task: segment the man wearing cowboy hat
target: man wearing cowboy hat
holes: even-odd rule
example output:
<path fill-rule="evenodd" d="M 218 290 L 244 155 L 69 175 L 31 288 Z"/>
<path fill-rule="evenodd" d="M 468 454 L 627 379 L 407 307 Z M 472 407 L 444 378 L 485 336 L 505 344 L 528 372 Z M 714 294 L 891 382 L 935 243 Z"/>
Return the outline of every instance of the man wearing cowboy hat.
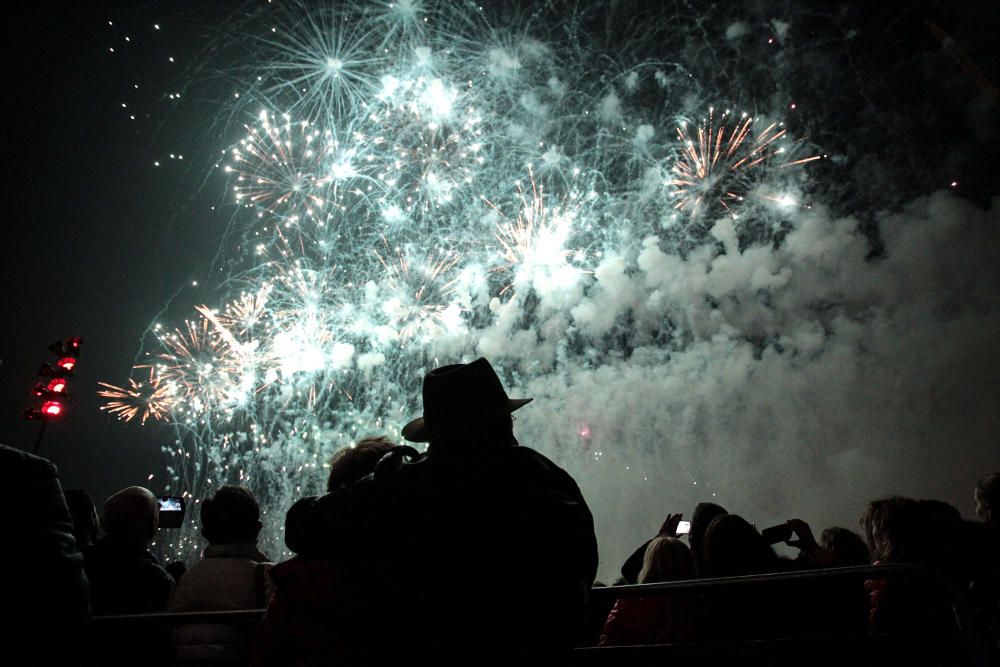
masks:
<path fill-rule="evenodd" d="M 429 442 L 425 455 L 407 447 L 399 447 L 380 462 L 374 476 L 321 497 L 302 499 L 290 510 L 286 522 L 286 544 L 303 557 L 341 557 L 359 569 L 383 613 L 373 623 L 396 619 L 384 647 L 384 660 L 420 657 L 473 660 L 517 657 L 533 661 L 556 656 L 581 638 L 589 590 L 597 569 L 597 548 L 591 513 L 574 480 L 546 457 L 514 440 L 512 414 L 532 399 L 510 399 L 490 363 L 482 358 L 470 363 L 444 366 L 428 372 L 423 381 L 423 415 L 404 426 L 402 436 L 412 442 Z"/>

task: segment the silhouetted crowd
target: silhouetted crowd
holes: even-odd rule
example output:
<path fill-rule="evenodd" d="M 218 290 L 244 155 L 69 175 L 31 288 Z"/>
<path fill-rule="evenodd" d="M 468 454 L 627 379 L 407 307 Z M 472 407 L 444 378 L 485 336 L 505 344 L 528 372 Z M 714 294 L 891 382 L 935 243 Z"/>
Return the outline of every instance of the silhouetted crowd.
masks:
<path fill-rule="evenodd" d="M 149 549 L 160 527 L 159 500 L 146 487 L 130 486 L 107 499 L 100 514 L 85 491 L 62 490 L 52 463 L 0 445 L 4 500 L 14 508 L 9 543 L 12 622 L 6 624 L 8 654 L 29 656 L 9 664 L 118 664 L 387 665 L 399 662 L 561 664 L 573 647 L 670 645 L 802 637 L 953 636 L 956 631 L 977 633 L 988 660 L 996 660 L 1000 619 L 1000 474 L 987 475 L 975 487 L 977 521 L 965 521 L 949 503 L 893 496 L 870 502 L 860 514 L 861 534 L 842 527 L 825 528 L 816 539 L 808 523 L 795 518 L 763 530 L 715 503 L 697 504 L 688 523 L 680 513 L 667 514 L 659 530 L 624 562 L 615 586 L 700 581 L 719 585 L 616 589 L 595 581 L 599 556 L 591 511 L 573 478 L 550 460 L 514 439 L 512 414 L 532 399 L 509 399 L 488 360 L 433 369 L 423 380 L 423 415 L 403 427 L 404 440 L 428 444 L 425 453 L 382 437 L 368 437 L 332 456 L 325 495 L 300 499 L 285 516 L 284 541 L 296 557 L 274 564 L 257 546 L 262 524 L 257 500 L 245 487 L 223 486 L 196 504 L 207 549 L 189 570 L 177 562 L 164 567 Z M 118 624 L 114 634 L 95 632 L 95 619 L 147 613 L 231 611 L 267 609 L 255 623 Z M 859 578 L 835 568 L 874 565 Z M 760 575 L 819 572 L 836 576 L 754 577 Z M 776 544 L 790 545 L 797 556 L 778 556 Z M 956 603 L 968 612 L 956 627 Z"/>

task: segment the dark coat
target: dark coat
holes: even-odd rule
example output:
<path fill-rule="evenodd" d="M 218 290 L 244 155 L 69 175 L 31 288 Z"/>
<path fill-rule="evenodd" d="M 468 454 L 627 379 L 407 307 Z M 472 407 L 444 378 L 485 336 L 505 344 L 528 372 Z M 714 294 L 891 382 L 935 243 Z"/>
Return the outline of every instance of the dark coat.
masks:
<path fill-rule="evenodd" d="M 342 564 L 328 560 L 308 560 L 293 558 L 274 566 L 270 571 L 276 590 L 268 605 L 265 616 L 257 629 L 252 666 L 257 667 L 307 667 L 323 665 L 371 665 L 370 647 L 377 642 L 381 624 L 378 620 L 378 609 L 372 609 L 363 581 Z"/>
<path fill-rule="evenodd" d="M 597 546 L 591 513 L 573 478 L 537 451 L 521 446 L 482 447 L 469 443 L 468 448 L 431 451 L 405 463 L 400 455 L 386 457 L 373 476 L 326 496 L 301 500 L 289 513 L 286 525 L 286 544 L 301 555 L 343 557 L 366 577 L 386 618 L 405 619 L 392 627 L 395 640 L 385 647 L 411 656 L 415 650 L 431 656 L 482 653 L 483 647 L 528 655 L 564 649 L 576 643 L 583 631 L 588 594 L 597 569 Z"/>
<path fill-rule="evenodd" d="M 90 619 L 88 587 L 83 567 L 83 560 L 72 532 L 73 524 L 54 465 L 45 459 L 0 444 L 0 504 L 6 511 L 5 540 L 1 550 L 10 560 L 5 585 L 4 605 L 9 612 L 0 633 L 6 655 L 29 655 L 36 664 L 55 662 L 71 664 L 80 660 Z"/>
<path fill-rule="evenodd" d="M 167 610 L 168 600 L 174 585 L 173 577 L 161 566 L 153 554 L 143 548 L 118 543 L 109 536 L 105 536 L 85 552 L 87 574 L 90 581 L 91 598 L 94 614 L 123 614 L 161 612 Z"/>

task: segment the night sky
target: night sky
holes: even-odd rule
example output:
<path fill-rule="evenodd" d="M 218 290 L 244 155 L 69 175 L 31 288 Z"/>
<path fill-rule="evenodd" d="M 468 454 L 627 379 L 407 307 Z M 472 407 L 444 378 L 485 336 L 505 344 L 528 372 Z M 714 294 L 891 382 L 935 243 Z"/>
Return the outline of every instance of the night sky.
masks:
<path fill-rule="evenodd" d="M 165 128 L 161 89 L 129 93 L 130 81 L 150 79 L 167 68 L 153 61 L 161 47 L 155 43 L 126 61 L 107 50 L 121 41 L 120 32 L 106 23 L 119 17 L 135 25 L 146 24 L 152 41 L 152 9 L 141 11 L 107 3 L 53 2 L 21 10 L 20 28 L 13 32 L 16 48 L 11 48 L 13 84 L 8 96 L 6 180 L 8 241 L 4 246 L 4 309 L 8 324 L 2 343 L 2 442 L 29 450 L 34 446 L 38 424 L 21 419 L 24 407 L 37 404 L 28 394 L 40 364 L 56 360 L 46 346 L 67 336 L 82 335 L 85 341 L 78 370 L 70 385 L 71 404 L 66 420 L 50 423 L 40 452 L 57 463 L 65 487 L 85 487 L 98 499 L 120 487 L 143 480 L 161 467 L 156 427 L 146 430 L 124 428 L 98 410 L 97 381 L 126 377 L 149 322 L 179 288 L 189 283 L 214 252 L 204 223 L 211 206 L 185 172 L 152 167 L 162 144 L 185 144 L 182 128 Z M 132 121 L 121 105 L 124 98 L 137 107 L 140 119 Z"/>
<path fill-rule="evenodd" d="M 45 348 L 53 341 L 78 334 L 85 340 L 66 418 L 50 425 L 40 453 L 58 464 L 64 488 L 85 488 L 99 501 L 121 487 L 142 483 L 159 494 L 166 479 L 160 445 L 173 439 L 171 429 L 161 424 L 122 424 L 99 410 L 98 380 L 122 384 L 143 350 L 144 335 L 154 320 L 176 327 L 196 304 L 219 302 L 211 286 L 233 209 L 225 178 L 214 166 L 222 150 L 233 144 L 243 119 L 227 117 L 224 76 L 206 77 L 206 68 L 226 67 L 216 48 L 227 39 L 225 30 L 266 3 L 116 3 L 38 2 L 9 21 L 5 105 L 5 239 L 2 264 L 5 334 L 0 339 L 0 442 L 31 451 L 39 424 L 21 419 L 40 364 L 56 360 Z M 798 42 L 776 56 L 796 76 L 780 92 L 806 110 L 823 107 L 822 122 L 809 125 L 810 139 L 824 153 L 843 157 L 813 166 L 814 196 L 837 214 L 853 214 L 878 256 L 882 241 L 875 218 L 935 191 L 949 191 L 982 210 L 1000 193 L 997 83 L 1000 77 L 995 39 L 1000 22 L 995 2 L 842 3 L 813 3 L 814 10 L 799 10 L 792 28 Z M 631 3 L 610 3 L 609 16 L 592 12 L 589 22 L 608 21 L 608 43 L 627 38 Z M 981 458 L 969 461 L 967 495 L 959 483 L 940 490 L 968 516 L 974 480 L 986 473 Z M 706 27 L 706 41 L 720 60 L 729 59 L 725 21 Z M 943 49 L 928 20 L 954 38 L 964 61 Z M 985 369 L 997 367 L 999 344 L 981 352 Z M 997 420 L 982 425 L 982 442 L 997 441 Z M 982 389 L 986 396 L 998 396 L 995 379 Z M 172 100 L 169 93 L 184 90 L 183 102 Z M 776 18 L 786 5 L 774 2 Z"/>

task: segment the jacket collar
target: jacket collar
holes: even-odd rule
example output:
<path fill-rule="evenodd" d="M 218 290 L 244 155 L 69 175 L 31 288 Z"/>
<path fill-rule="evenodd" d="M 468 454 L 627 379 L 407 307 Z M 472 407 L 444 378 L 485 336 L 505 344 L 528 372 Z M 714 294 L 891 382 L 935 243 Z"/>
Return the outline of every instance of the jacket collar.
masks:
<path fill-rule="evenodd" d="M 258 550 L 255 543 L 247 542 L 243 543 L 214 544 L 207 547 L 204 552 L 204 558 L 245 558 L 259 562 L 268 562 L 269 558 L 264 554 Z"/>

